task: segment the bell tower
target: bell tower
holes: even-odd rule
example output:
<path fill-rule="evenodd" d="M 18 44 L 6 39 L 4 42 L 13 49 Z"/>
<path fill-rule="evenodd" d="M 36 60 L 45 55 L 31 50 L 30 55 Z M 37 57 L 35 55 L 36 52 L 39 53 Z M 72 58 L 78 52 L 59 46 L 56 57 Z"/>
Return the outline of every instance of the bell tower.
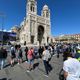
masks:
<path fill-rule="evenodd" d="M 50 19 L 50 11 L 47 5 L 44 5 L 42 12 L 42 14 L 41 15 L 45 18 Z"/>
<path fill-rule="evenodd" d="M 26 11 L 26 15 L 31 14 L 32 14 L 36 15 L 37 13 L 37 1 L 35 0 L 27 0 L 27 4 L 26 8 L 27 10 Z"/>

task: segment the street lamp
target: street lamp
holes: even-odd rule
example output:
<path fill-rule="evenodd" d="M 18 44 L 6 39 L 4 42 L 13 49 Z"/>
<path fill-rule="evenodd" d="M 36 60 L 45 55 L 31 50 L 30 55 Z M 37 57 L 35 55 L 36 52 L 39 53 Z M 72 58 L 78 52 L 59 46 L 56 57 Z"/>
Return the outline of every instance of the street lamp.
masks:
<path fill-rule="evenodd" d="M 0 17 L 2 18 L 2 47 L 3 45 L 3 34 L 4 22 L 5 15 L 2 13 L 0 13 Z"/>

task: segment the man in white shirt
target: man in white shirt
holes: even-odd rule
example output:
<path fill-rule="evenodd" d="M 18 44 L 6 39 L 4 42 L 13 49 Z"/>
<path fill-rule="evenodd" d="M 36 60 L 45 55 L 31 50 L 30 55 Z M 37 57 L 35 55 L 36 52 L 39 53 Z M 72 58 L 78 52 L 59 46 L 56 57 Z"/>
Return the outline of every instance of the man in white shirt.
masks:
<path fill-rule="evenodd" d="M 70 55 L 69 53 L 67 57 L 69 58 L 65 61 L 64 60 L 63 68 L 64 72 L 64 76 L 66 79 L 67 80 L 80 80 L 80 63 L 77 59 L 73 58 L 72 59 L 72 54 L 70 52 Z"/>
<path fill-rule="evenodd" d="M 42 57 L 45 69 L 46 72 L 45 76 L 48 77 L 48 74 L 52 67 L 50 65 L 48 60 L 51 56 L 48 49 L 48 46 L 45 46 L 44 49 L 43 53 L 43 57 Z"/>

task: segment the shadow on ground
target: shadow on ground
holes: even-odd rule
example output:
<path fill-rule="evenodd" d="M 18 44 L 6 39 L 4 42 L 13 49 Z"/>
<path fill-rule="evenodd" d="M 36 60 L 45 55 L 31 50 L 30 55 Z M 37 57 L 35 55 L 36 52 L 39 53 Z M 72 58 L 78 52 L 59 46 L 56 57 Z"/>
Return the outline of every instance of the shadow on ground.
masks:
<path fill-rule="evenodd" d="M 7 80 L 7 78 L 3 78 L 1 79 L 0 80 Z"/>
<path fill-rule="evenodd" d="M 39 66 L 39 63 L 35 63 L 33 66 L 33 70 L 34 69 Z"/>

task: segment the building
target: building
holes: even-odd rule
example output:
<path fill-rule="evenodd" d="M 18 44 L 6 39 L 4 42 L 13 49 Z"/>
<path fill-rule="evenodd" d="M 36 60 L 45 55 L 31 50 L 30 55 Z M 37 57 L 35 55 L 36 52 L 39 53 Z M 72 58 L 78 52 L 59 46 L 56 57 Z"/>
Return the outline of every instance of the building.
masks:
<path fill-rule="evenodd" d="M 16 41 L 20 42 L 19 41 L 19 40 L 20 28 L 20 27 L 16 25 L 11 28 L 11 32 L 16 33 Z"/>
<path fill-rule="evenodd" d="M 50 35 L 51 37 L 51 27 L 50 14 L 50 10 L 47 5 L 44 5 L 44 6 L 41 12 L 41 16 L 40 17 L 37 13 L 37 0 L 27 0 L 26 11 L 26 16 L 22 22 L 21 21 L 20 28 L 21 28 L 19 32 L 19 35 L 20 43 L 24 44 L 24 43 L 28 44 L 41 45 L 50 43 L 51 39 Z"/>
<path fill-rule="evenodd" d="M 3 44 L 1 43 L 5 44 L 9 42 L 16 41 L 16 33 L 12 32 L 2 31 L 0 31 L 0 44 Z"/>
<path fill-rule="evenodd" d="M 17 33 L 19 29 L 19 26 L 16 25 L 11 28 L 11 32 Z"/>
<path fill-rule="evenodd" d="M 62 42 L 73 43 L 75 42 L 80 43 L 80 34 L 69 34 L 67 35 L 59 36 L 54 39 L 58 42 Z"/>
<path fill-rule="evenodd" d="M 80 41 L 80 34 L 72 34 L 70 35 L 66 35 L 66 36 L 76 39 L 78 41 Z"/>

